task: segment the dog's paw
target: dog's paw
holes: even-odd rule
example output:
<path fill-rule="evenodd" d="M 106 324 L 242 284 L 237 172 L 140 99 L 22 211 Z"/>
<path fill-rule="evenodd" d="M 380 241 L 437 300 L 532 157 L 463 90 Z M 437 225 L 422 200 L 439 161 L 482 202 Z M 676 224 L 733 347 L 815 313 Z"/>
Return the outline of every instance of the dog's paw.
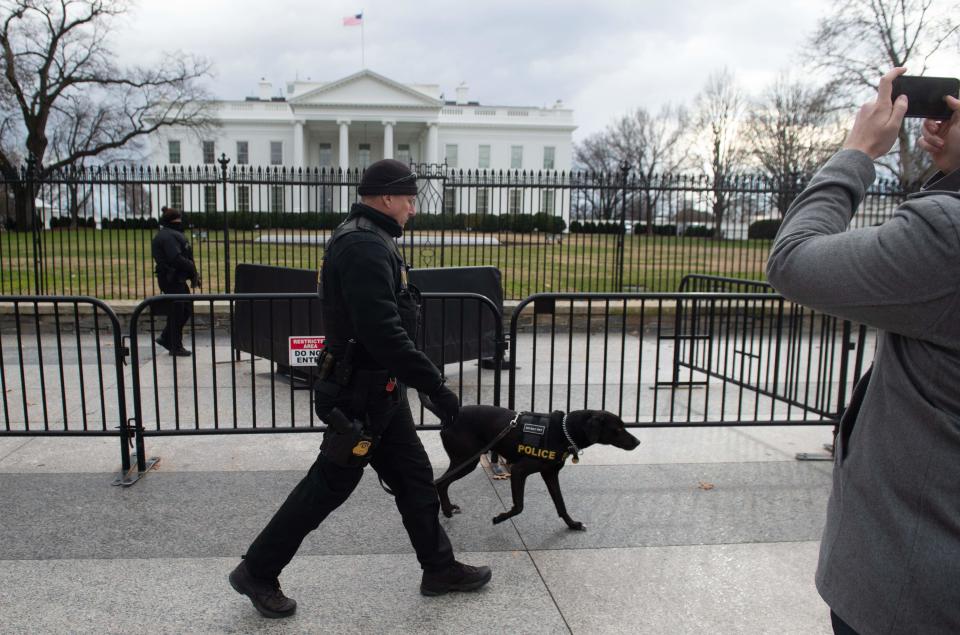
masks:
<path fill-rule="evenodd" d="M 508 519 L 509 515 L 505 513 L 496 516 L 492 519 L 492 523 L 494 524 L 498 524 Z"/>
<path fill-rule="evenodd" d="M 445 517 L 450 518 L 455 514 L 461 513 L 461 509 L 456 505 L 452 504 L 447 508 L 442 508 L 442 512 Z"/>
<path fill-rule="evenodd" d="M 582 522 L 579 521 L 567 522 L 569 529 L 577 531 L 585 531 L 586 529 Z"/>

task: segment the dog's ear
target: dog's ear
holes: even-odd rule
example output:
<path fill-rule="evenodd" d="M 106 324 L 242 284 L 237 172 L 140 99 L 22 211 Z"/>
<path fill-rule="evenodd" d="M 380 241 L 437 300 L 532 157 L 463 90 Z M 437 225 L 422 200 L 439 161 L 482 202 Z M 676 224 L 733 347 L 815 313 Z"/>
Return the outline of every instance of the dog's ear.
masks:
<path fill-rule="evenodd" d="M 597 443 L 600 439 L 603 423 L 603 417 L 601 413 L 595 412 L 596 413 L 591 413 L 586 422 L 585 428 L 585 432 L 588 442 L 592 444 Z"/>

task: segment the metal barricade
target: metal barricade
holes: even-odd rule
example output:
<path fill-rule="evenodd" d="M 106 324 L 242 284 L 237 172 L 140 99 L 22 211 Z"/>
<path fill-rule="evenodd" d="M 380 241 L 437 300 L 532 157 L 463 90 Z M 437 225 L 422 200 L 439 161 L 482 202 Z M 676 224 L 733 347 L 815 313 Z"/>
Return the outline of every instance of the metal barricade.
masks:
<path fill-rule="evenodd" d="M 265 349 L 276 351 L 278 336 L 316 336 L 320 332 L 295 332 L 293 316 L 307 314 L 302 324 L 317 324 L 316 293 L 284 294 L 197 294 L 155 296 L 139 304 L 130 318 L 130 340 L 137 455 L 141 471 L 149 468 L 144 453 L 145 436 L 323 431 L 326 426 L 315 416 L 313 398 L 314 367 L 284 364 L 280 353 L 241 355 L 238 351 L 237 315 L 244 313 L 245 341 L 266 340 Z M 499 403 L 503 353 L 502 316 L 492 301 L 478 294 L 424 293 L 423 320 L 440 325 L 434 333 L 421 332 L 416 344 L 445 372 L 448 382 L 464 403 Z M 184 330 L 183 343 L 193 354 L 183 357 L 171 356 L 155 342 L 164 320 L 160 313 L 174 303 L 189 303 L 192 309 Z M 413 392 L 409 398 L 421 429 L 439 429 L 439 421 L 421 406 Z M 463 327 L 467 322 L 482 326 L 471 333 Z M 476 354 L 476 371 L 467 365 Z M 491 358 L 493 369 L 481 362 L 483 358 Z M 280 314 L 287 323 L 275 319 Z"/>
<path fill-rule="evenodd" d="M 510 323 L 511 358 L 515 366 L 509 378 L 508 407 L 517 410 L 600 408 L 617 413 L 633 427 L 833 424 L 843 410 L 847 396 L 864 365 L 866 328 L 858 327 L 858 341 L 852 341 L 853 325 L 796 305 L 775 294 L 688 293 L 664 294 L 639 293 L 635 294 L 538 294 L 518 304 Z M 676 370 L 681 367 L 687 370 L 681 377 Z"/>
<path fill-rule="evenodd" d="M 123 366 L 126 354 L 120 322 L 114 311 L 99 299 L 82 296 L 0 296 L 0 390 L 2 401 L 0 436 L 117 436 L 120 442 L 121 471 L 115 480 L 116 484 L 130 485 L 131 459 L 129 445 L 132 438 L 126 414 L 126 392 Z"/>

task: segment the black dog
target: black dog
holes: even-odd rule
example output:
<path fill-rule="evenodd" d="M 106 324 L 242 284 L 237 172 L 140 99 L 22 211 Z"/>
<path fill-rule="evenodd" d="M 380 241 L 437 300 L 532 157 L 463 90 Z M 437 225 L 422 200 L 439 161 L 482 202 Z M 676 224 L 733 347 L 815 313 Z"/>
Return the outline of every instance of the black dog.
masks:
<path fill-rule="evenodd" d="M 525 480 L 529 475 L 539 472 L 543 478 L 559 515 L 571 529 L 580 530 L 585 529 L 582 523 L 574 520 L 567 513 L 559 485 L 558 474 L 570 455 L 577 461 L 577 453 L 585 448 L 598 443 L 631 450 L 641 443 L 625 429 L 623 421 L 611 412 L 592 410 L 577 410 L 565 415 L 558 410 L 550 414 L 549 421 L 521 419 L 507 434 L 493 445 L 492 449 L 511 463 L 512 509 L 493 518 L 493 523 L 497 524 L 522 512 Z M 451 463 L 447 472 L 436 481 L 443 514 L 448 518 L 461 510 L 451 503 L 447 492 L 450 484 L 473 471 L 479 461 L 477 453 L 514 422 L 518 414 L 508 409 L 490 406 L 468 406 L 462 408 L 456 422 L 441 431 L 441 440 Z M 540 429 L 544 432 L 539 443 L 534 446 L 530 441 Z"/>

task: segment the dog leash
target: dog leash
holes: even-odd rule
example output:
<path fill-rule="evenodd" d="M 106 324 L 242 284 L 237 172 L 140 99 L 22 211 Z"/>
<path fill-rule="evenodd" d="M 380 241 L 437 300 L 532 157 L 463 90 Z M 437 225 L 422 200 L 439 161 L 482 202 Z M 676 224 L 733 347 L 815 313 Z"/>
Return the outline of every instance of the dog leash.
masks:
<path fill-rule="evenodd" d="M 518 412 L 506 427 L 489 443 L 467 460 L 463 462 L 453 470 L 449 470 L 442 476 L 433 483 L 438 487 L 449 481 L 465 467 L 479 458 L 516 427 L 519 420 L 522 415 L 527 414 L 526 412 Z"/>

